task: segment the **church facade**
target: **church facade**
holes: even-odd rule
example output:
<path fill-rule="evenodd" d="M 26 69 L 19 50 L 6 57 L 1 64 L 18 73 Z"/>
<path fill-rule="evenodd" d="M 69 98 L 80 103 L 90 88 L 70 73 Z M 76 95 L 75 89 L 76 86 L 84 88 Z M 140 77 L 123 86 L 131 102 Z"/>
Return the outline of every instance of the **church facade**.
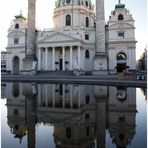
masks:
<path fill-rule="evenodd" d="M 96 15 L 94 10 L 94 6 L 90 0 L 56 0 L 54 12 L 53 16 L 54 24 L 54 28 L 41 30 L 36 30 L 35 50 L 35 54 L 37 59 L 37 71 L 73 71 L 74 69 L 78 69 L 87 72 L 92 72 L 95 70 L 104 70 L 108 72 L 106 73 L 113 74 L 125 71 L 132 70 L 136 68 L 136 47 L 134 20 L 128 9 L 126 9 L 124 4 L 118 3 L 115 7 L 111 14 L 107 23 L 104 22 L 104 26 L 105 44 L 104 42 L 105 50 L 105 54 L 106 62 L 95 62 L 96 56 L 96 40 L 97 32 Z M 21 13 L 15 17 L 8 31 L 7 58 L 7 71 L 14 74 L 20 74 L 23 69 L 23 60 L 26 55 L 26 49 L 27 27 L 27 20 Z M 98 68 L 95 68 L 95 65 L 98 65 Z M 101 59 L 101 55 L 99 58 Z"/>

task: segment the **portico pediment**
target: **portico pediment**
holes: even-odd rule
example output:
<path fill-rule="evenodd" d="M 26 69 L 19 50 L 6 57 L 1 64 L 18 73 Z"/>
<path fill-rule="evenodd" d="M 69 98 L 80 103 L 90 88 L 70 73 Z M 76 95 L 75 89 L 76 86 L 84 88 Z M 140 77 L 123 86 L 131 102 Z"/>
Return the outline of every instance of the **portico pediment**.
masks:
<path fill-rule="evenodd" d="M 42 36 L 41 40 L 39 37 L 38 42 L 39 43 L 54 43 L 69 42 L 80 42 L 81 40 L 77 38 L 60 32 L 56 32 L 54 33 L 53 33 L 49 35 L 47 35 L 47 36 L 43 38 Z"/>

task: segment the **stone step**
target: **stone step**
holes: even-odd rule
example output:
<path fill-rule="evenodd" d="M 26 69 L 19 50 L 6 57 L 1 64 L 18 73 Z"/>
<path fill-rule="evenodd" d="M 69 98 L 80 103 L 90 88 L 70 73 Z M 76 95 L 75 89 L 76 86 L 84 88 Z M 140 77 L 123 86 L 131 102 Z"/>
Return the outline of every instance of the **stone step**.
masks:
<path fill-rule="evenodd" d="M 37 75 L 73 75 L 73 71 L 39 71 L 38 70 Z"/>

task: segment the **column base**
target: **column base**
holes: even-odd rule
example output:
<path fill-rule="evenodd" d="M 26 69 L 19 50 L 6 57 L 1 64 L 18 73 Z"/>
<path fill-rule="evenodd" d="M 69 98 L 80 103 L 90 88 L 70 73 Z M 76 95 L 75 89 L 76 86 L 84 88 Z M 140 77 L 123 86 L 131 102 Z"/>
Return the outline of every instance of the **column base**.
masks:
<path fill-rule="evenodd" d="M 108 71 L 106 70 L 93 70 L 92 73 L 92 75 L 101 75 L 99 76 L 104 75 L 108 75 Z"/>
<path fill-rule="evenodd" d="M 37 69 L 37 59 L 34 57 L 25 57 L 23 60 L 23 70 L 21 70 L 21 74 L 24 75 L 36 75 Z"/>
<path fill-rule="evenodd" d="M 94 58 L 94 70 L 92 72 L 93 75 L 108 75 L 107 62 L 107 58 L 105 54 L 106 53 L 97 53 Z"/>
<path fill-rule="evenodd" d="M 36 95 L 38 91 L 37 92 L 37 87 L 35 83 L 30 83 L 32 84 L 28 83 L 24 83 L 23 86 L 23 94 L 26 96 L 31 96 L 29 97 L 34 96 Z"/>

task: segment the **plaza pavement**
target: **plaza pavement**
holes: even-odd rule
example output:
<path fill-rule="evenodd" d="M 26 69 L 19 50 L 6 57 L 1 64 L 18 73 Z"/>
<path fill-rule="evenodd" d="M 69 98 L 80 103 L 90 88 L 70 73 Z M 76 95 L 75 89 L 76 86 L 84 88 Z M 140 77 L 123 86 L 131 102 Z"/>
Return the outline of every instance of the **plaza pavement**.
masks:
<path fill-rule="evenodd" d="M 58 83 L 75 84 L 93 85 L 107 85 L 118 86 L 135 87 L 147 87 L 147 81 L 145 80 L 137 80 L 130 77 L 131 78 L 126 77 L 122 77 L 115 75 L 100 76 L 86 75 L 75 76 L 71 75 L 57 75 L 41 74 L 33 76 L 24 75 L 20 75 L 4 74 L 5 75 L 1 75 L 1 81 L 12 82 L 16 82 L 39 83 Z"/>

